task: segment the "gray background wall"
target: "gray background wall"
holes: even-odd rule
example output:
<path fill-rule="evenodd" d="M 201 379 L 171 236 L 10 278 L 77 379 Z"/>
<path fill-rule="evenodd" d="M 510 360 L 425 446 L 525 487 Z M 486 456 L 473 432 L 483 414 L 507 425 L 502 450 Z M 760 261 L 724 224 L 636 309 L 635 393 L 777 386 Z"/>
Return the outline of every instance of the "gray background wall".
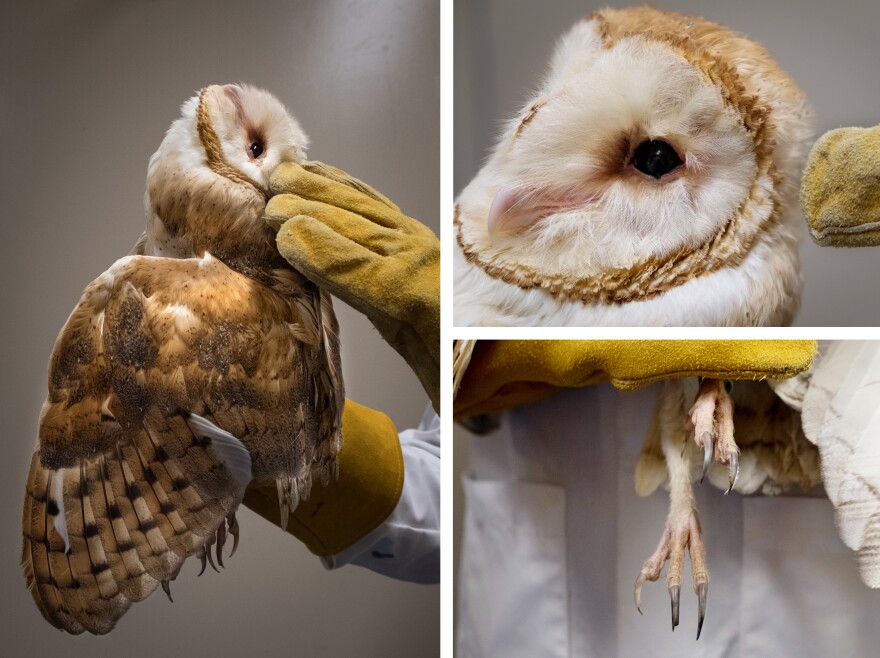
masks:
<path fill-rule="evenodd" d="M 240 513 L 242 544 L 221 575 L 209 570 L 197 580 L 197 562 L 187 565 L 172 586 L 174 605 L 161 592 L 134 606 L 109 637 L 61 635 L 43 621 L 26 590 L 20 568 L 20 518 L 25 478 L 46 386 L 46 366 L 55 337 L 86 284 L 129 250 L 144 225 L 142 204 L 147 161 L 184 100 L 205 84 L 244 81 L 268 88 L 290 107 L 312 139 L 311 156 L 339 166 L 375 185 L 408 212 L 439 231 L 439 3 L 435 0 L 276 0 L 255 2 L 72 0 L 63 2 L 3 3 L 0 18 L 0 123 L 3 127 L 0 178 L 3 355 L 0 405 L 5 453 L 0 482 L 0 632 L 3 655 L 250 655 L 255 649 L 266 655 L 430 656 L 439 654 L 439 588 L 395 582 L 354 566 L 330 573 L 297 541 L 248 511 Z M 342 328 L 344 377 L 351 398 L 388 413 L 401 429 L 417 423 L 427 401 L 415 377 L 362 316 L 337 303 Z"/>
<path fill-rule="evenodd" d="M 873 0 L 841 0 L 834 2 L 804 2 L 797 0 L 663 0 L 655 3 L 657 7 L 704 16 L 738 31 L 765 45 L 806 93 L 816 113 L 816 135 L 833 128 L 851 125 L 871 126 L 880 122 L 880 44 L 875 33 L 880 22 L 880 3 Z M 454 11 L 454 186 L 457 195 L 478 170 L 503 121 L 515 114 L 541 79 L 556 39 L 581 17 L 604 6 L 626 7 L 639 2 L 564 0 L 455 0 Z M 816 247 L 806 235 L 802 252 L 805 289 L 801 311 L 796 323 L 802 326 L 880 326 L 880 297 L 876 283 L 880 253 L 877 249 L 833 249 Z"/>

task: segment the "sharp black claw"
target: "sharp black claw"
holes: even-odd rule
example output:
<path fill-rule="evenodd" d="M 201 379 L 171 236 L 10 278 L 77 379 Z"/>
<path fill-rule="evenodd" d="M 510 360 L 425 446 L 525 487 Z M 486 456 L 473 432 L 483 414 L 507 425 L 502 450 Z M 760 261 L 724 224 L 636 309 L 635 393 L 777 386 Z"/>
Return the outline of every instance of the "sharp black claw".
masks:
<path fill-rule="evenodd" d="M 233 537 L 233 545 L 232 549 L 230 553 L 230 558 L 234 555 L 238 547 L 239 543 L 239 528 L 236 517 L 233 513 L 228 519 L 228 526 L 229 532 Z"/>
<path fill-rule="evenodd" d="M 707 598 L 708 583 L 702 583 L 697 586 L 697 592 L 699 600 L 699 606 L 698 629 L 696 639 L 699 640 L 704 622 Z"/>
<path fill-rule="evenodd" d="M 707 431 L 703 433 L 704 451 L 704 458 L 700 483 L 702 483 L 707 473 L 714 452 L 713 447 L 713 438 L 711 433 Z"/>
<path fill-rule="evenodd" d="M 197 554 L 201 562 L 201 569 L 198 576 L 201 576 L 204 572 L 206 568 L 207 564 L 207 560 L 206 555 L 204 549 L 202 549 L 201 553 Z"/>
<path fill-rule="evenodd" d="M 170 589 L 169 582 L 168 580 L 162 580 L 161 583 L 162 588 L 166 594 L 169 600 L 169 601 L 173 603 L 173 599 L 171 595 Z"/>
<path fill-rule="evenodd" d="M 680 586 L 674 585 L 669 587 L 669 592 L 671 601 L 672 615 L 672 630 L 674 631 L 679 623 L 680 593 Z"/>
<path fill-rule="evenodd" d="M 207 561 L 209 562 L 211 566 L 214 571 L 219 573 L 219 571 L 216 566 L 213 559 L 210 546 L 208 546 L 206 551 L 205 553 L 207 557 Z"/>
<path fill-rule="evenodd" d="M 734 452 L 730 454 L 729 463 L 729 487 L 725 494 L 726 495 L 732 491 L 737 481 L 739 469 L 738 454 Z"/>
<path fill-rule="evenodd" d="M 643 614 L 641 610 L 641 593 L 642 587 L 646 579 L 645 575 L 640 573 L 637 580 L 634 592 L 634 597 L 636 606 L 639 613 L 641 615 Z"/>
<path fill-rule="evenodd" d="M 217 561 L 221 568 L 225 568 L 222 557 L 222 549 L 226 542 L 226 536 L 225 519 L 220 525 L 217 531 L 216 538 L 216 551 Z"/>

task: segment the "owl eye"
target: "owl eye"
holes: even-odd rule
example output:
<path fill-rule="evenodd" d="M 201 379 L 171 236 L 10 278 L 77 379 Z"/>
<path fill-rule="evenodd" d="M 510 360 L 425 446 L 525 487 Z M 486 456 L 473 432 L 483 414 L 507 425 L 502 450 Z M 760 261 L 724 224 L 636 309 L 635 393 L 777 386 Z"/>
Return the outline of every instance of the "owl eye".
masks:
<path fill-rule="evenodd" d="M 636 169 L 643 173 L 658 179 L 680 166 L 683 162 L 673 147 L 667 143 L 662 141 L 648 140 L 641 143 L 634 153 L 632 162 Z"/>
<path fill-rule="evenodd" d="M 254 141 L 247 149 L 251 157 L 254 159 L 258 158 L 264 152 L 264 148 L 263 144 L 259 141 Z"/>

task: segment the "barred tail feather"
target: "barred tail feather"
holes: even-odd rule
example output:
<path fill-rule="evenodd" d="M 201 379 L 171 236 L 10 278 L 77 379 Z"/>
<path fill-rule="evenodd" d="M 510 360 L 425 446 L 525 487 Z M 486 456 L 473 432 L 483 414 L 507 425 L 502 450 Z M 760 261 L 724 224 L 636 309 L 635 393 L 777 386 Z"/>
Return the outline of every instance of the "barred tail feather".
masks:
<path fill-rule="evenodd" d="M 235 455 L 234 473 L 229 466 L 231 448 L 190 429 L 183 414 L 167 418 L 153 418 L 129 441 L 117 443 L 112 450 L 82 459 L 65 468 L 49 469 L 41 463 L 39 448 L 33 455 L 24 504 L 22 563 L 26 581 L 40 612 L 53 625 L 74 634 L 85 632 L 107 634 L 134 601 L 140 601 L 177 576 L 187 556 L 201 554 L 214 542 L 219 529 L 235 512 L 243 487 L 239 481 L 247 455 Z"/>

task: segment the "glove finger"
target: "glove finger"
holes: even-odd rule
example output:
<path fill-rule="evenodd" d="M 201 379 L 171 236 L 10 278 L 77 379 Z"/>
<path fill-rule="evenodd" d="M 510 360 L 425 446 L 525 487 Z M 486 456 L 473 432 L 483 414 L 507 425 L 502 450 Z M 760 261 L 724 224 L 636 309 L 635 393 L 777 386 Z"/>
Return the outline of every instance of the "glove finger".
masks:
<path fill-rule="evenodd" d="M 352 243 L 381 255 L 388 255 L 400 252 L 403 244 L 401 232 L 384 227 L 361 216 L 328 204 L 301 198 L 291 194 L 283 194 L 273 197 L 267 205 L 265 212 L 265 221 L 279 230 L 293 218 L 299 216 L 306 216 L 324 225 L 331 231 L 345 238 Z"/>
<path fill-rule="evenodd" d="M 307 161 L 302 164 L 302 167 L 311 173 L 325 177 L 353 188 L 383 203 L 392 209 L 399 210 L 398 206 L 380 192 L 362 181 L 348 174 L 344 171 L 340 169 L 318 161 Z"/>
<path fill-rule="evenodd" d="M 319 221 L 307 216 L 297 216 L 289 220 L 278 233 L 277 244 L 280 254 L 295 268 L 316 284 L 369 317 L 374 317 L 379 311 L 371 295 L 371 282 L 383 277 L 383 258 L 334 231 Z"/>
<path fill-rule="evenodd" d="M 880 125 L 873 128 L 841 128 L 825 133 L 812 148 L 802 181 L 801 201 L 813 240 L 820 245 L 841 247 L 876 246 L 880 243 Z"/>
<path fill-rule="evenodd" d="M 304 272 L 311 271 L 317 272 L 324 271 L 333 272 L 351 269 L 362 264 L 376 261 L 380 256 L 329 227 L 321 221 L 310 216 L 300 215 L 291 218 L 281 227 L 275 241 L 282 256 L 298 269 Z"/>
<path fill-rule="evenodd" d="M 270 190 L 272 194 L 293 194 L 303 198 L 328 204 L 362 216 L 376 223 L 386 227 L 405 230 L 407 222 L 413 221 L 406 217 L 394 206 L 385 204 L 351 186 L 311 172 L 294 163 L 283 163 L 276 168 L 270 179 Z"/>

